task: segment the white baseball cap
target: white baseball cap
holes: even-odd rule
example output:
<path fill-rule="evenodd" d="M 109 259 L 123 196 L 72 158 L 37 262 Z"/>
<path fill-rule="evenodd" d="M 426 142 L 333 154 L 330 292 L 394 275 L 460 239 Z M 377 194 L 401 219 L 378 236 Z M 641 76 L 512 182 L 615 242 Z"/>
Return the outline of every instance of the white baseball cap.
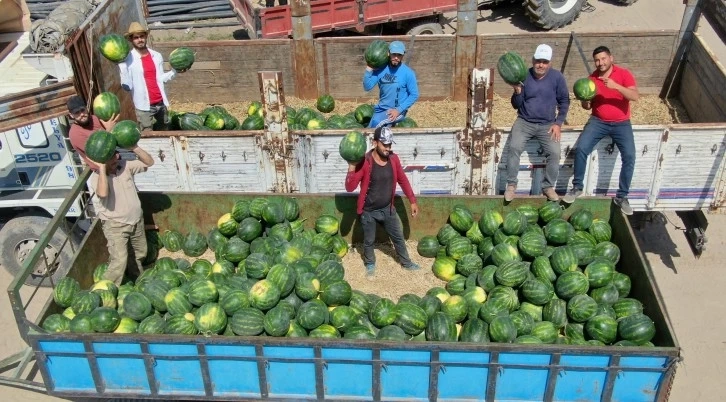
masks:
<path fill-rule="evenodd" d="M 553 52 L 552 48 L 548 45 L 544 44 L 540 44 L 536 49 L 535 54 L 534 52 L 533 58 L 536 60 L 546 60 L 550 61 L 552 57 Z"/>

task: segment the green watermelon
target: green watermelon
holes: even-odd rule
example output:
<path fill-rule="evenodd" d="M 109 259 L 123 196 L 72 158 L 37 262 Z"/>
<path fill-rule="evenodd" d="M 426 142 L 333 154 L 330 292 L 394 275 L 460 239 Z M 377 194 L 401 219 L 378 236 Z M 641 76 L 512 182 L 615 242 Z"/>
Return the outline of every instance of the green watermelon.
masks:
<path fill-rule="evenodd" d="M 592 298 L 585 294 L 578 294 L 568 300 L 566 309 L 568 317 L 575 322 L 585 322 L 596 315 L 598 307 L 597 302 Z"/>
<path fill-rule="evenodd" d="M 397 305 L 387 298 L 382 298 L 371 304 L 369 311 L 368 316 L 372 324 L 379 328 L 393 324 L 398 316 Z"/>
<path fill-rule="evenodd" d="M 563 208 L 561 204 L 557 202 L 551 201 L 553 202 L 547 202 L 542 206 L 540 207 L 538 211 L 540 219 L 545 223 L 548 223 L 554 219 L 561 218 L 563 212 Z"/>
<path fill-rule="evenodd" d="M 504 220 L 502 216 L 498 211 L 486 209 L 482 214 L 478 223 L 481 233 L 487 236 L 493 236 L 496 231 L 502 224 Z"/>
<path fill-rule="evenodd" d="M 74 297 L 76 293 L 80 291 L 80 286 L 79 282 L 75 279 L 71 277 L 64 277 L 59 280 L 53 292 L 53 298 L 56 304 L 64 308 L 71 306 Z"/>
<path fill-rule="evenodd" d="M 330 94 L 326 94 L 319 97 L 316 102 L 316 106 L 317 110 L 323 113 L 329 113 L 333 111 L 335 107 L 335 100 Z"/>
<path fill-rule="evenodd" d="M 281 294 L 279 289 L 269 280 L 264 279 L 257 282 L 250 290 L 250 305 L 263 311 L 269 310 L 277 304 L 280 299 Z"/>
<path fill-rule="evenodd" d="M 171 52 L 169 56 L 168 61 L 170 65 L 174 70 L 181 71 L 185 71 L 190 69 L 195 60 L 195 56 L 194 52 L 190 49 L 186 47 L 180 47 L 175 49 Z"/>
<path fill-rule="evenodd" d="M 165 333 L 170 334 L 195 335 L 199 333 L 194 323 L 195 318 L 194 314 L 190 313 L 185 313 L 187 314 L 177 316 L 173 316 L 167 319 L 165 329 Z"/>
<path fill-rule="evenodd" d="M 446 256 L 442 257 L 437 257 L 434 262 L 432 269 L 435 276 L 441 280 L 448 281 L 452 279 L 456 272 L 457 261 L 453 258 Z"/>
<path fill-rule="evenodd" d="M 239 127 L 240 130 L 263 130 L 265 123 L 263 117 L 257 115 L 249 116 L 243 120 Z"/>
<path fill-rule="evenodd" d="M 315 230 L 319 233 L 325 233 L 330 235 L 334 235 L 338 233 L 340 222 L 335 216 L 331 215 L 324 214 L 319 216 L 315 221 Z"/>
<path fill-rule="evenodd" d="M 510 85 L 515 85 L 523 83 L 526 79 L 528 72 L 528 68 L 521 56 L 515 52 L 508 52 L 499 57 L 497 65 L 497 70 L 504 81 Z"/>
<path fill-rule="evenodd" d="M 574 271 L 562 273 L 555 282 L 555 291 L 560 298 L 567 300 L 578 294 L 586 294 L 589 289 L 589 282 L 587 277 L 583 273 Z"/>
<path fill-rule="evenodd" d="M 120 102 L 117 96 L 110 92 L 102 92 L 94 98 L 92 106 L 93 108 L 93 114 L 103 121 L 108 121 L 115 115 L 120 114 L 121 110 Z"/>
<path fill-rule="evenodd" d="M 131 49 L 129 42 L 126 38 L 118 34 L 110 33 L 112 34 L 106 34 L 100 37 L 98 43 L 98 50 L 105 58 L 114 63 L 121 63 L 126 59 Z"/>
<path fill-rule="evenodd" d="M 423 236 L 419 241 L 417 245 L 417 251 L 421 256 L 429 258 L 433 258 L 437 255 L 440 245 L 436 237 L 434 236 Z"/>
<path fill-rule="evenodd" d="M 138 144 L 141 134 L 138 124 L 136 122 L 129 120 L 124 120 L 115 124 L 111 132 L 115 138 L 118 146 L 122 148 L 131 149 Z"/>
<path fill-rule="evenodd" d="M 650 341 L 655 335 L 656 330 L 654 322 L 647 315 L 640 313 L 635 313 L 618 320 L 618 333 L 622 339 L 640 345 Z"/>
<path fill-rule="evenodd" d="M 485 343 L 489 342 L 488 324 L 482 320 L 477 318 L 469 318 L 462 326 L 459 338 L 460 342 Z"/>
<path fill-rule="evenodd" d="M 512 343 L 517 336 L 517 329 L 512 319 L 509 315 L 499 315 L 492 320 L 489 324 L 489 335 L 491 340 L 495 342 Z"/>
<path fill-rule="evenodd" d="M 530 334 L 536 337 L 542 341 L 542 343 L 549 344 L 555 343 L 555 342 L 558 337 L 558 327 L 554 323 L 547 321 L 543 321 L 534 323 Z"/>
<path fill-rule="evenodd" d="M 350 307 L 345 305 L 335 307 L 331 310 L 329 315 L 330 323 L 338 330 L 347 334 L 348 330 L 357 325 L 359 317 L 358 313 Z"/>
<path fill-rule="evenodd" d="M 428 317 L 425 310 L 416 304 L 405 302 L 400 302 L 396 308 L 398 314 L 396 315 L 395 325 L 401 328 L 406 334 L 414 336 L 423 332 L 426 328 Z"/>
<path fill-rule="evenodd" d="M 177 231 L 173 230 L 165 230 L 161 236 L 161 240 L 162 244 L 168 251 L 172 252 L 176 252 L 182 249 L 182 247 L 184 240 L 184 236 Z"/>
<path fill-rule="evenodd" d="M 425 338 L 429 341 L 450 342 L 454 342 L 458 339 L 456 325 L 453 319 L 448 315 L 442 312 L 436 312 L 428 319 L 425 331 Z"/>
<path fill-rule="evenodd" d="M 576 98 L 577 99 L 583 101 L 589 101 L 593 99 L 597 93 L 596 87 L 594 83 L 591 78 L 587 77 L 579 79 L 574 83 L 573 88 L 573 92 Z"/>
<path fill-rule="evenodd" d="M 166 322 L 163 317 L 157 314 L 149 316 L 140 322 L 137 328 L 137 332 L 141 334 L 161 334 L 165 333 L 166 326 Z"/>
<path fill-rule="evenodd" d="M 105 163 L 111 159 L 115 155 L 117 143 L 115 136 L 107 131 L 101 130 L 97 130 L 91 134 L 86 143 L 86 148 L 85 148 L 87 156 L 93 161 L 99 163 Z"/>
<path fill-rule="evenodd" d="M 545 237 L 550 244 L 557 245 L 566 244 L 568 240 L 574 232 L 574 229 L 570 223 L 560 218 L 553 218 L 543 228 Z"/>
<path fill-rule="evenodd" d="M 203 130 L 204 126 L 204 117 L 194 113 L 182 113 L 178 119 L 181 130 L 188 131 L 196 131 Z"/>
<path fill-rule="evenodd" d="M 364 53 L 364 57 L 366 64 L 370 67 L 374 69 L 378 69 L 386 66 L 389 62 L 389 46 L 387 42 L 380 40 L 373 40 L 367 47 Z"/>
<path fill-rule="evenodd" d="M 116 310 L 108 307 L 99 307 L 90 312 L 90 319 L 94 332 L 111 333 L 118 327 L 121 321 L 121 317 Z"/>
<path fill-rule="evenodd" d="M 60 314 L 52 314 L 43 320 L 42 327 L 45 330 L 52 333 L 68 332 L 71 328 L 71 319 L 68 318 Z"/>
<path fill-rule="evenodd" d="M 190 257 L 198 257 L 202 255 L 207 249 L 207 241 L 205 236 L 196 230 L 192 230 L 186 235 L 182 249 L 184 254 Z"/>
<path fill-rule="evenodd" d="M 471 228 L 474 223 L 474 219 L 472 214 L 467 208 L 461 207 L 457 207 L 451 212 L 449 216 L 449 222 L 454 229 L 463 234 L 467 232 Z"/>
<path fill-rule="evenodd" d="M 581 209 L 576 211 L 569 217 L 569 221 L 572 225 L 575 230 L 582 231 L 587 231 L 592 224 L 593 220 L 593 215 L 591 211 L 587 209 Z"/>
<path fill-rule="evenodd" d="M 302 304 L 298 310 L 296 317 L 297 323 L 305 329 L 310 330 L 314 329 L 327 322 L 329 318 L 329 313 L 328 308 L 322 300 L 314 299 Z"/>
<path fill-rule="evenodd" d="M 357 107 L 354 112 L 355 118 L 358 123 L 362 125 L 367 126 L 371 119 L 373 115 L 374 111 L 373 106 L 366 104 L 362 104 Z"/>
<path fill-rule="evenodd" d="M 242 308 L 235 313 L 233 315 L 229 320 L 228 324 L 234 333 L 241 336 L 255 336 L 261 334 L 264 330 L 264 313 L 255 308 L 248 307 L 246 308 Z"/>
<path fill-rule="evenodd" d="M 588 231 L 593 236 L 597 243 L 611 240 L 612 233 L 612 229 L 608 222 L 600 219 L 594 219 Z"/>

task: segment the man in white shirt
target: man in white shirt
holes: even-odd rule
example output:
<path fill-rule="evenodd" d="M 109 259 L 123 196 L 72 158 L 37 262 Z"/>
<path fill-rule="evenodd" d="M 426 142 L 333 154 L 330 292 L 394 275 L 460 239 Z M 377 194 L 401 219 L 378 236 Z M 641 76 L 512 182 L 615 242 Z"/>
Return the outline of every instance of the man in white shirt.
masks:
<path fill-rule="evenodd" d="M 173 69 L 165 73 L 163 69 L 163 55 L 147 47 L 148 31 L 139 22 L 132 22 L 125 36 L 132 44 L 132 49 L 126 59 L 119 64 L 121 85 L 124 90 L 131 92 L 136 111 L 137 119 L 142 130 L 150 130 L 156 126 L 156 129 L 165 130 L 169 123 L 168 108 L 169 103 L 163 84 L 174 78 L 177 72 Z"/>
<path fill-rule="evenodd" d="M 129 259 L 129 250 L 134 251 L 132 256 L 139 274 L 143 272 L 142 261 L 146 258 L 147 248 L 142 208 L 134 181 L 134 175 L 145 171 L 154 164 L 153 158 L 142 148 L 135 146 L 132 150 L 139 160 L 126 161 L 120 159 L 118 152 L 106 164 L 98 164 L 99 170 L 92 173 L 88 181 L 89 186 L 94 193 L 93 200 L 96 213 L 102 224 L 102 229 L 107 240 L 107 246 L 109 254 L 108 268 L 103 278 L 113 281 L 117 286 L 121 284 Z"/>

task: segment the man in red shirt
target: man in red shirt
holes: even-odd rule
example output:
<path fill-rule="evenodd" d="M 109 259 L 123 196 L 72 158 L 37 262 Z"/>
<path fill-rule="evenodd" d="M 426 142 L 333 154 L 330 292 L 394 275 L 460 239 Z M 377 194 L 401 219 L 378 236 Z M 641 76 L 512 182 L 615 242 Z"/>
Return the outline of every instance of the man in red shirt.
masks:
<path fill-rule="evenodd" d="M 69 130 L 69 137 L 70 143 L 86 164 L 94 171 L 98 171 L 98 165 L 87 157 L 85 151 L 85 146 L 86 142 L 92 133 L 98 130 L 102 130 L 111 131 L 118 120 L 118 115 L 113 115 L 109 121 L 103 121 L 94 115 L 91 115 L 84 100 L 80 96 L 74 95 L 67 102 L 67 107 L 73 123 Z"/>
<path fill-rule="evenodd" d="M 392 152 L 393 134 L 390 128 L 386 126 L 382 126 L 375 129 L 373 140 L 374 149 L 365 154 L 364 160 L 358 163 L 350 163 L 345 184 L 346 191 L 352 192 L 360 185 L 360 190 L 357 201 L 357 212 L 360 216 L 364 237 L 364 262 L 368 276 L 373 276 L 375 272 L 375 264 L 374 243 L 376 234 L 377 224 L 381 222 L 392 241 L 400 262 L 405 269 L 412 270 L 420 269 L 419 265 L 410 260 L 405 241 L 401 221 L 393 204 L 397 185 L 399 185 L 411 204 L 411 217 L 416 217 L 419 211 L 416 198 L 397 155 Z"/>
<path fill-rule="evenodd" d="M 132 49 L 126 59 L 119 64 L 121 85 L 124 90 L 131 92 L 132 97 L 136 111 L 137 119 L 142 130 L 150 130 L 154 127 L 158 130 L 165 130 L 169 123 L 168 108 L 169 102 L 164 89 L 164 84 L 174 78 L 177 72 L 173 69 L 165 73 L 163 69 L 163 55 L 147 47 L 148 31 L 139 22 L 131 22 L 125 37 L 133 44 Z"/>
<path fill-rule="evenodd" d="M 613 202 L 627 215 L 632 215 L 633 211 L 627 199 L 634 171 L 636 155 L 632 126 L 630 120 L 630 102 L 639 100 L 639 94 L 634 77 L 630 71 L 614 64 L 610 50 L 604 46 L 599 46 L 593 52 L 593 57 L 596 69 L 590 76 L 596 86 L 596 96 L 590 101 L 582 101 L 581 106 L 587 110 L 592 110 L 592 114 L 578 140 L 575 150 L 575 159 L 573 183 L 573 187 L 563 199 L 565 203 L 572 203 L 583 191 L 583 182 L 588 156 L 600 140 L 606 136 L 611 136 L 621 155 L 622 164 L 619 179 L 619 186 Z"/>

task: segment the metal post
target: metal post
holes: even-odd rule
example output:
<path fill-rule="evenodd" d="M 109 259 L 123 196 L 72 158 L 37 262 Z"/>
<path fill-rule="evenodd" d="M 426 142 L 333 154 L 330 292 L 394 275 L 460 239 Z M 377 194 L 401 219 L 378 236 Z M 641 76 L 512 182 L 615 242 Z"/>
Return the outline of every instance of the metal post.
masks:
<path fill-rule="evenodd" d="M 457 12 L 457 30 L 455 38 L 454 88 L 453 89 L 453 96 L 454 100 L 462 101 L 467 99 L 467 93 L 469 73 L 472 67 L 477 67 L 477 20 L 478 8 L 476 0 L 459 0 Z"/>
<path fill-rule="evenodd" d="M 696 30 L 701 14 L 701 6 L 702 0 L 683 0 L 686 5 L 679 33 L 678 42 L 678 46 L 672 61 L 671 66 L 664 82 L 664 85 L 660 94 L 660 98 L 668 98 L 673 90 L 678 88 L 680 81 L 680 66 L 685 62 L 690 45 L 693 39 L 693 35 Z"/>
<path fill-rule="evenodd" d="M 468 88 L 468 102 L 467 125 L 463 136 L 459 141 L 460 147 L 471 160 L 471 181 L 467 184 L 466 195 L 483 195 L 488 194 L 494 184 L 488 181 L 489 167 L 496 144 L 496 136 L 492 126 L 491 118 L 492 114 L 493 90 L 491 83 L 492 69 L 472 69 L 470 77 L 470 82 Z"/>
<path fill-rule="evenodd" d="M 295 77 L 296 88 L 295 95 L 300 98 L 307 99 L 313 99 L 318 97 L 318 83 L 317 64 L 315 56 L 315 51 L 312 33 L 311 10 L 309 0 L 291 0 L 291 18 L 293 38 L 293 73 Z"/>
<path fill-rule="evenodd" d="M 263 148 L 268 154 L 275 170 L 274 186 L 268 191 L 282 193 L 287 193 L 299 190 L 293 181 L 293 146 L 291 137 L 288 129 L 285 108 L 282 73 L 278 71 L 260 71 L 258 75 L 265 118 L 265 136 Z"/>

